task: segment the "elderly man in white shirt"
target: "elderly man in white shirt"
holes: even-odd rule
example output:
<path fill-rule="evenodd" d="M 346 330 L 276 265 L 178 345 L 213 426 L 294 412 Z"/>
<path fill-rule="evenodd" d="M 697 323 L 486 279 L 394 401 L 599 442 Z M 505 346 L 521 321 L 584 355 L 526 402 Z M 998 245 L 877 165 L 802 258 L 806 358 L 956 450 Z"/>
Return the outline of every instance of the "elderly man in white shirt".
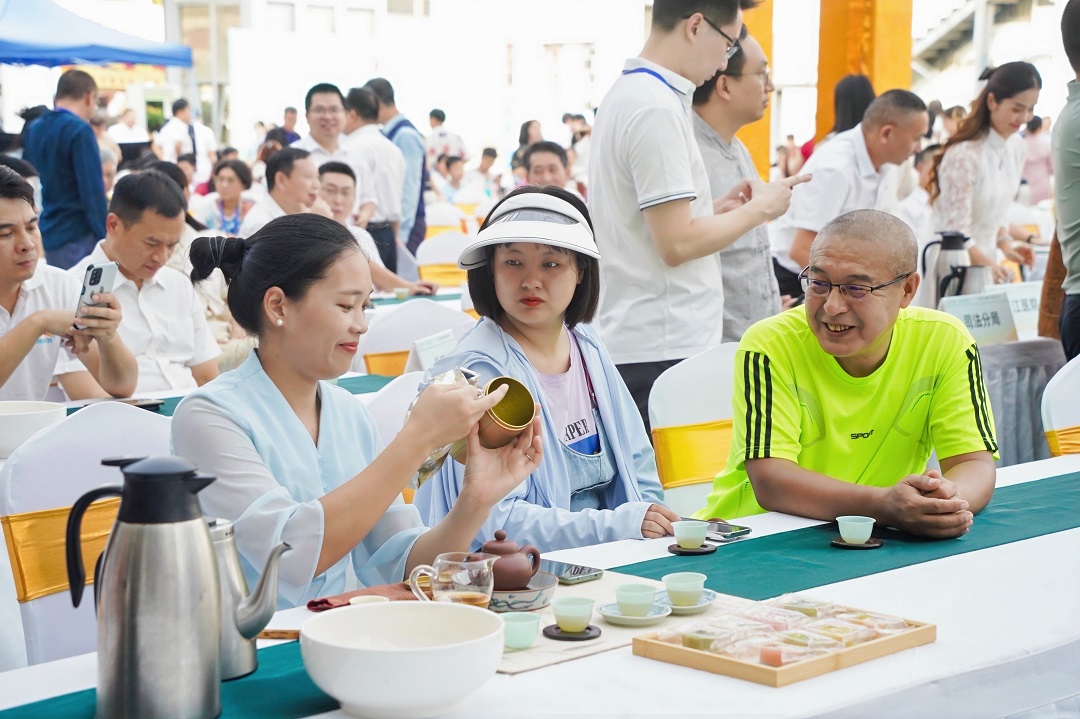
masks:
<path fill-rule="evenodd" d="M 898 166 L 919 150 L 929 122 L 926 106 L 918 96 L 905 90 L 890 90 L 877 97 L 868 107 L 860 124 L 818 145 L 801 171 L 813 175 L 815 181 L 794 190 L 789 211 L 770 226 L 775 272 L 781 293 L 797 297 L 803 293 L 798 276 L 809 263 L 810 247 L 819 230 L 837 216 L 859 209 L 876 209 L 896 214 L 898 207 L 896 188 Z"/>
<path fill-rule="evenodd" d="M 308 151 L 316 168 L 329 161 L 333 160 L 350 163 L 357 177 L 357 192 L 358 202 L 354 215 L 355 223 L 362 227 L 368 224 L 375 211 L 376 203 L 369 178 L 364 170 L 350 155 L 343 132 L 345 128 L 345 97 L 337 86 L 327 83 L 319 83 L 309 90 L 305 99 L 306 119 L 309 126 L 309 134 L 289 146 Z"/>
<path fill-rule="evenodd" d="M 320 182 L 318 170 L 307 151 L 292 146 L 278 151 L 269 157 L 266 164 L 267 194 L 245 216 L 238 233 L 240 237 L 250 237 L 273 219 L 287 215 L 313 211 L 330 218 L 331 210 L 319 196 Z"/>
<path fill-rule="evenodd" d="M 120 335 L 136 356 L 139 367 L 138 392 L 173 390 L 183 392 L 205 384 L 218 375 L 217 357 L 222 353 L 208 326 L 203 305 L 187 277 L 165 265 L 184 232 L 186 204 L 179 186 L 164 174 L 153 170 L 125 176 L 116 184 L 106 220 L 107 234 L 90 255 L 68 271 L 80 278 L 89 264 L 115 261 L 120 267 L 114 292 L 125 314 L 119 326 Z"/>
<path fill-rule="evenodd" d="M 358 177 L 368 176 L 376 199 L 376 208 L 365 228 L 375 241 L 383 264 L 392 272 L 396 271 L 398 235 L 402 217 L 402 198 L 407 165 L 402 151 L 381 132 L 378 121 L 379 104 L 376 95 L 368 88 L 352 88 L 346 99 L 346 145 L 355 170 L 358 165 L 363 172 Z"/>
<path fill-rule="evenodd" d="M 121 317 L 120 305 L 111 293 L 102 293 L 93 299 L 103 306 L 85 308 L 79 319 L 80 329 L 75 329 L 75 312 L 80 296 L 81 282 L 62 270 L 39 262 L 40 235 L 33 200 L 33 188 L 13 170 L 0 166 L 0 400 L 41 400 L 46 398 L 54 374 L 70 399 L 129 395 L 135 390 L 138 372 L 136 360 L 116 333 Z"/>

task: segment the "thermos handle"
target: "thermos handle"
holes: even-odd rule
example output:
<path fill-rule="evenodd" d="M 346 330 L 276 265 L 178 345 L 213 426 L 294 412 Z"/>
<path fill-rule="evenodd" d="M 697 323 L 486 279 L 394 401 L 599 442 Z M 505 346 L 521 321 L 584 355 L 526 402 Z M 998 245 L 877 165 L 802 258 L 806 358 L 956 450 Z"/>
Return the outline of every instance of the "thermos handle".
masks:
<path fill-rule="evenodd" d="M 85 572 L 82 560 L 81 527 L 82 518 L 85 512 L 92 503 L 104 497 L 122 495 L 122 486 L 111 486 L 91 490 L 78 499 L 73 506 L 69 516 L 66 531 L 66 557 L 69 582 L 74 607 L 79 607 L 85 584 Z M 99 570 L 101 565 L 99 560 L 98 564 Z M 97 576 L 96 581 L 101 579 Z"/>

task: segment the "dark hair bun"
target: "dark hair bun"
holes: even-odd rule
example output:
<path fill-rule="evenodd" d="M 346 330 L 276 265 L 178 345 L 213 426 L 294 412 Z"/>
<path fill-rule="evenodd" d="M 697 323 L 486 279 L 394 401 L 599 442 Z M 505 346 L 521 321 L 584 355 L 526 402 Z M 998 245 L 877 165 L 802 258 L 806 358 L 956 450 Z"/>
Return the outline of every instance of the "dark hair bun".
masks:
<path fill-rule="evenodd" d="M 989 66 L 983 70 L 978 79 L 980 81 L 985 81 L 989 80 L 991 76 L 997 68 Z"/>
<path fill-rule="evenodd" d="M 221 269 L 227 283 L 231 283 L 235 279 L 241 268 L 246 251 L 246 239 L 218 236 L 196 238 L 192 243 L 190 250 L 190 257 L 193 268 L 191 274 L 191 282 L 196 283 L 206 279 L 216 269 Z"/>

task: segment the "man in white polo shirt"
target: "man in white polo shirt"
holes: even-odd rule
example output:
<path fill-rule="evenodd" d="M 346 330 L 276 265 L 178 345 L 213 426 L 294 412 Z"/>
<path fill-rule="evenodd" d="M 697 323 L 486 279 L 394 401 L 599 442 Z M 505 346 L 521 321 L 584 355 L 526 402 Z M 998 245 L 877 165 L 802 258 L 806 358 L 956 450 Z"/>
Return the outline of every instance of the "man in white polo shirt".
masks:
<path fill-rule="evenodd" d="M 381 132 L 378 121 L 379 101 L 372 90 L 365 88 L 351 88 L 346 99 L 346 115 L 347 149 L 355 169 L 358 164 L 370 179 L 376 200 L 376 208 L 365 228 L 375 241 L 384 266 L 392 272 L 397 272 L 397 247 L 400 240 L 398 236 L 402 218 L 402 199 L 407 167 L 403 152 Z"/>
<path fill-rule="evenodd" d="M 84 329 L 74 330 L 75 311 L 80 295 L 81 283 L 63 270 L 39 262 L 38 247 L 41 241 L 33 201 L 34 189 L 13 170 L 0 166 L 0 400 L 44 400 L 54 374 L 69 398 L 78 399 L 112 396 L 127 397 L 135 390 L 138 372 L 136 360 L 116 333 L 121 318 L 120 305 L 112 294 L 102 293 L 95 299 L 106 306 L 86 308 L 79 322 Z"/>
<path fill-rule="evenodd" d="M 318 205 L 324 205 L 319 196 L 320 183 L 318 169 L 306 150 L 290 147 L 278 151 L 269 157 L 266 163 L 266 174 L 267 194 L 246 215 L 239 229 L 238 236 L 248 238 L 273 219 L 287 215 L 311 211 Z M 329 207 L 319 213 L 330 217 Z"/>
<path fill-rule="evenodd" d="M 790 200 L 790 186 L 807 179 L 799 176 L 768 185 L 755 178 L 737 185 L 724 197 L 713 199 L 708 177 L 693 131 L 690 102 L 694 88 L 727 67 L 727 59 L 739 51 L 738 38 L 745 33 L 741 10 L 754 7 L 758 0 L 654 0 L 651 33 L 640 56 L 627 61 L 624 70 L 602 102 L 592 134 L 589 171 L 589 206 L 603 256 L 600 264 L 603 288 L 596 324 L 648 427 L 648 398 L 653 382 L 665 369 L 722 341 L 723 295 L 719 251 L 755 227 L 785 212 Z"/>
<path fill-rule="evenodd" d="M 369 223 L 376 209 L 376 202 L 371 180 L 364 169 L 350 155 L 344 134 L 346 117 L 345 98 L 337 86 L 327 83 L 319 83 L 309 90 L 305 99 L 306 118 L 310 133 L 294 143 L 290 147 L 306 150 L 317 168 L 326 162 L 333 160 L 350 163 L 357 177 L 357 189 L 358 205 L 355 212 L 355 223 L 363 228 Z"/>
<path fill-rule="evenodd" d="M 138 360 L 139 376 L 137 391 L 191 390 L 208 382 L 218 375 L 217 359 L 221 351 L 208 326 L 203 305 L 188 278 L 166 265 L 185 228 L 186 201 L 177 184 L 161 172 L 151 170 L 123 177 L 115 186 L 106 222 L 107 234 L 89 256 L 68 271 L 80 279 L 87 265 L 115 261 L 120 266 L 114 293 L 122 306 L 124 315 L 118 331 Z"/>
<path fill-rule="evenodd" d="M 819 230 L 836 217 L 858 209 L 874 209 L 896 213 L 899 203 L 896 192 L 897 167 L 919 150 L 929 122 L 926 106 L 918 96 L 905 90 L 889 90 L 878 97 L 868 106 L 861 124 L 818 145 L 802 171 L 814 175 L 815 181 L 794 191 L 789 211 L 770 226 L 775 272 L 781 294 L 799 296 L 803 293 L 798 275 L 809 263 L 810 247 Z"/>

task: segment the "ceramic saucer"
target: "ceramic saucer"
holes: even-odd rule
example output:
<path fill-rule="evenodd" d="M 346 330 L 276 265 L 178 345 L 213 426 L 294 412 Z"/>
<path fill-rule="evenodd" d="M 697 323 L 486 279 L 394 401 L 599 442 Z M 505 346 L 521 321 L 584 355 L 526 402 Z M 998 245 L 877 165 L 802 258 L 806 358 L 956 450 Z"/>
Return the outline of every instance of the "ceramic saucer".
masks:
<path fill-rule="evenodd" d="M 691 606 L 677 606 L 672 604 L 666 591 L 658 591 L 656 595 L 656 604 L 664 605 L 671 608 L 672 613 L 676 615 L 685 615 L 701 613 L 707 610 L 712 604 L 718 596 L 716 592 L 706 588 L 696 604 Z"/>
<path fill-rule="evenodd" d="M 854 544 L 844 541 L 840 536 L 832 540 L 831 544 L 837 547 L 846 549 L 863 550 L 880 548 L 883 544 L 883 541 L 874 537 L 869 538 L 865 543 L 859 544 Z"/>
<path fill-rule="evenodd" d="M 623 614 L 615 602 L 598 607 L 597 611 L 608 623 L 619 626 L 638 627 L 650 626 L 661 621 L 671 613 L 671 606 L 661 604 L 654 604 L 645 616 L 630 616 Z"/>
<path fill-rule="evenodd" d="M 669 552 L 676 555 L 699 555 L 710 554 L 716 551 L 716 545 L 710 544 L 704 544 L 700 547 L 691 549 L 680 547 L 677 543 L 669 545 L 668 550 Z"/>

